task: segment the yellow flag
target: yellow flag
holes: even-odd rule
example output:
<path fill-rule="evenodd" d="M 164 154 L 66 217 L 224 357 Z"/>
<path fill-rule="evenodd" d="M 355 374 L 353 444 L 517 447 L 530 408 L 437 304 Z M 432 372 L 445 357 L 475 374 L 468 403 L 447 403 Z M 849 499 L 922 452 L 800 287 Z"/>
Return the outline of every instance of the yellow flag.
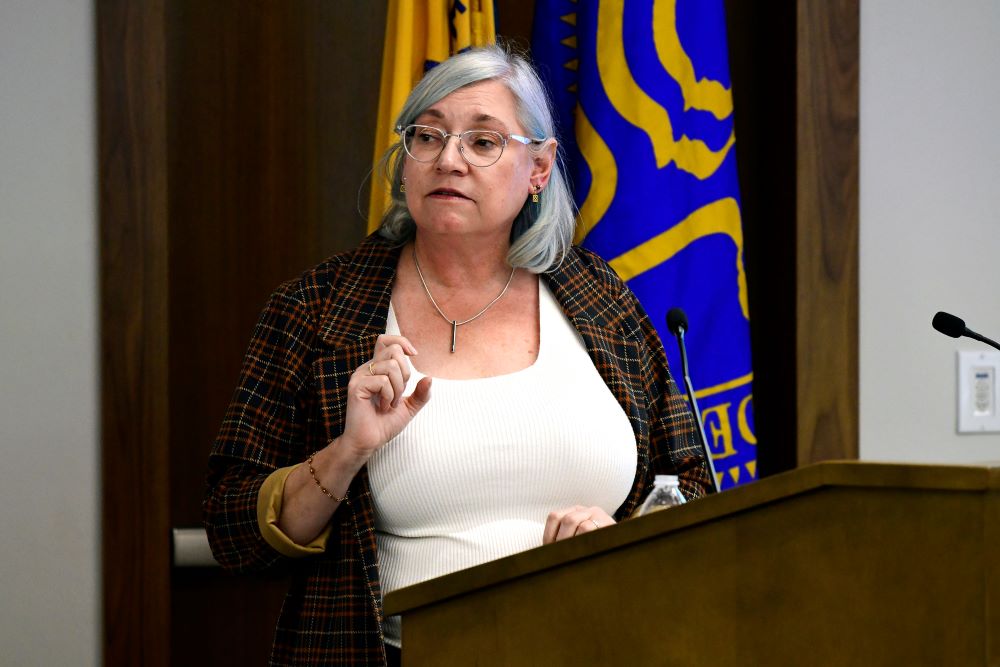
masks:
<path fill-rule="evenodd" d="M 370 233 L 377 228 L 390 199 L 378 169 L 378 163 L 384 153 L 397 139 L 394 129 L 394 122 L 411 90 L 429 68 L 466 48 L 489 44 L 495 42 L 494 0 L 389 0 L 375 143 L 368 227 Z"/>

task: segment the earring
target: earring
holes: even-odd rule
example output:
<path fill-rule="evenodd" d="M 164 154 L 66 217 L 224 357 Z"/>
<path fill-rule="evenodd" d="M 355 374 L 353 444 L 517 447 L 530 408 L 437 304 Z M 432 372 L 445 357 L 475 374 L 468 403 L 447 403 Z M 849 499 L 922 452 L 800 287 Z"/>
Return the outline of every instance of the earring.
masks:
<path fill-rule="evenodd" d="M 405 182 L 406 178 L 402 176 L 402 178 L 399 190 L 402 194 L 406 192 L 406 186 Z"/>
<path fill-rule="evenodd" d="M 539 194 L 541 191 L 541 186 L 536 185 L 534 190 L 532 194 L 532 203 L 539 203 Z"/>

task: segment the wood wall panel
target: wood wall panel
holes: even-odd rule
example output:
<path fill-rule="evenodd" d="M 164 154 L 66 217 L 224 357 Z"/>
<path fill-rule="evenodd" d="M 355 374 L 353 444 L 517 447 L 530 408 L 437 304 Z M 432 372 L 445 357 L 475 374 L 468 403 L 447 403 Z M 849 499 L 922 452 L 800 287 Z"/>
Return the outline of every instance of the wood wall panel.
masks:
<path fill-rule="evenodd" d="M 797 457 L 799 466 L 828 459 L 856 459 L 858 455 L 858 230 L 859 0 L 802 0 L 798 1 L 796 163 L 797 169 L 796 248 L 798 417 Z"/>
<path fill-rule="evenodd" d="M 170 527 L 200 525 L 206 458 L 232 390 L 251 328 L 270 291 L 326 256 L 355 245 L 364 234 L 365 220 L 356 202 L 366 201 L 386 3 L 272 2 L 102 2 L 98 3 L 101 206 L 104 613 L 106 664 L 262 664 L 269 648 L 275 619 L 286 585 L 278 575 L 236 579 L 219 571 L 170 571 Z"/>
<path fill-rule="evenodd" d="M 750 301 L 758 470 L 762 477 L 813 462 L 857 457 L 857 413 L 858 63 L 858 13 L 856 0 L 829 3 L 818 0 L 727 0 L 727 15 L 747 270 Z"/>
<path fill-rule="evenodd" d="M 797 370 L 792 331 L 796 331 L 796 152 L 795 120 L 796 116 L 796 10 L 794 2 L 765 0 L 726 0 L 730 66 L 733 90 L 737 165 L 740 182 L 741 212 L 744 231 L 744 253 L 749 295 L 754 409 L 758 477 L 763 477 L 796 467 L 797 410 Z"/>
<path fill-rule="evenodd" d="M 167 18 L 168 45 L 170 264 L 170 513 L 173 526 L 200 526 L 205 470 L 209 452 L 232 392 L 252 328 L 271 291 L 331 254 L 355 246 L 364 235 L 366 223 L 356 204 L 368 201 L 366 183 L 374 137 L 385 10 L 385 2 L 343 4 L 319 0 L 256 3 L 179 0 L 170 5 Z M 288 582 L 280 573 L 238 578 L 220 572 L 176 571 L 172 581 L 171 664 L 260 664 L 269 652 L 275 623 Z"/>
<path fill-rule="evenodd" d="M 164 388 L 168 381 L 167 293 L 168 289 L 167 237 L 166 102 L 164 67 L 163 1 L 103 0 L 97 3 L 100 245 L 102 429 L 102 562 L 104 658 L 107 665 L 144 665 L 154 667 L 167 664 L 170 591 L 169 518 L 167 505 L 169 417 Z"/>
<path fill-rule="evenodd" d="M 377 85 L 370 73 L 378 71 L 384 18 L 374 4 L 350 23 L 338 20 L 343 10 L 330 2 L 258 3 L 188 1 L 172 3 L 168 18 L 169 52 L 170 293 L 171 391 L 178 409 L 173 412 L 171 495 L 173 525 L 200 525 L 205 461 L 232 391 L 251 330 L 271 291 L 332 253 L 354 246 L 364 235 L 365 221 L 356 210 L 357 192 L 365 183 L 373 140 Z"/>

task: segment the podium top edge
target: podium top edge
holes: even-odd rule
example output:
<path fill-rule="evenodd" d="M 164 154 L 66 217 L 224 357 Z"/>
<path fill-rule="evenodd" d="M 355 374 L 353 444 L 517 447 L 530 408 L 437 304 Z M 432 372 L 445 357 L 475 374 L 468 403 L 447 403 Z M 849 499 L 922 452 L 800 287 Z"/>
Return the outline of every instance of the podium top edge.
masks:
<path fill-rule="evenodd" d="M 779 474 L 762 481 L 799 478 L 803 481 L 811 481 L 823 486 L 860 486 L 968 490 L 985 490 L 989 488 L 997 488 L 996 481 L 1000 480 L 1000 468 L 984 465 L 952 465 L 845 460 L 821 462 Z"/>

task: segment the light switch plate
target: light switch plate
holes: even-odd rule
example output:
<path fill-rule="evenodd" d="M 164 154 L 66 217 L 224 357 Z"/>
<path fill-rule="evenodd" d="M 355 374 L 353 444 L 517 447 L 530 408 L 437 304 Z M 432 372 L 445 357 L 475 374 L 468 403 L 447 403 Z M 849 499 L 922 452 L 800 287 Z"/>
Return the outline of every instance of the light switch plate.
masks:
<path fill-rule="evenodd" d="M 991 433 L 1000 432 L 1000 384 L 1000 352 L 972 351 L 959 351 L 957 355 L 958 375 L 958 433 Z"/>

